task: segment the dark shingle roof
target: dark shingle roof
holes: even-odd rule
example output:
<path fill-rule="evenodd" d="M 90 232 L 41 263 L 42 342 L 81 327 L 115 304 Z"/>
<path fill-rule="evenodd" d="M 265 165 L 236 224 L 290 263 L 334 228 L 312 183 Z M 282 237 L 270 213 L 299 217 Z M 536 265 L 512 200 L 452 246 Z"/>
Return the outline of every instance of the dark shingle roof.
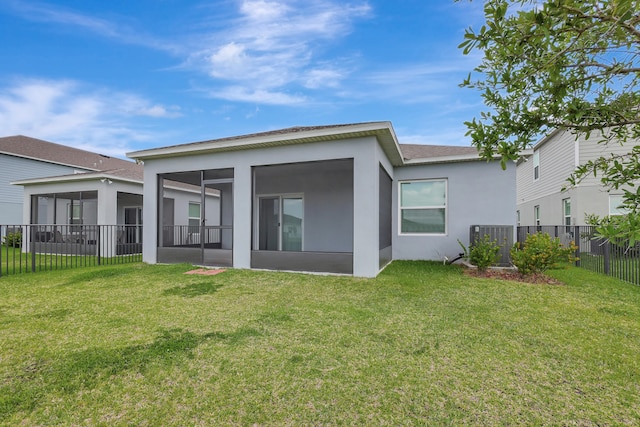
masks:
<path fill-rule="evenodd" d="M 0 153 L 22 157 L 84 169 L 98 171 L 115 170 L 119 169 L 133 171 L 139 171 L 141 177 L 142 172 L 142 166 L 133 162 L 58 144 L 34 138 L 18 135 L 19 136 L 0 137 Z"/>
<path fill-rule="evenodd" d="M 405 160 L 420 159 L 425 159 L 452 156 L 463 155 L 478 154 L 476 147 L 464 146 L 427 145 L 415 144 L 400 144 L 401 151 Z"/>
<path fill-rule="evenodd" d="M 219 143 L 237 140 L 283 135 L 292 135 L 298 133 L 330 129 L 336 129 L 358 125 L 381 123 L 382 122 L 363 122 L 363 123 L 324 125 L 314 126 L 299 126 L 255 133 L 239 135 L 214 139 L 166 146 L 161 148 L 185 147 L 208 143 Z"/>

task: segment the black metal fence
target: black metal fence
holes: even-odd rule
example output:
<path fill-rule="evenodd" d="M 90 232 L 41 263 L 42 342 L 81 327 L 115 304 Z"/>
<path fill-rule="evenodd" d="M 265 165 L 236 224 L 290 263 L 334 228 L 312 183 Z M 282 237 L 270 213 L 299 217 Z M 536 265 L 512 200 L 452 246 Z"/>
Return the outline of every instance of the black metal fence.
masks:
<path fill-rule="evenodd" d="M 138 262 L 142 260 L 142 225 L 39 225 L 0 225 L 0 277 L 12 274 L 46 271 L 79 267 Z"/>
<path fill-rule="evenodd" d="M 517 242 L 524 242 L 527 235 L 537 233 L 547 233 L 553 237 L 559 238 L 564 245 L 574 242 L 577 247 L 576 254 L 577 259 L 576 265 L 589 270 L 609 275 L 640 286 L 640 244 L 636 243 L 633 247 L 625 243 L 615 244 L 606 240 L 595 237 L 595 227 L 589 226 L 518 226 L 517 231 Z"/>

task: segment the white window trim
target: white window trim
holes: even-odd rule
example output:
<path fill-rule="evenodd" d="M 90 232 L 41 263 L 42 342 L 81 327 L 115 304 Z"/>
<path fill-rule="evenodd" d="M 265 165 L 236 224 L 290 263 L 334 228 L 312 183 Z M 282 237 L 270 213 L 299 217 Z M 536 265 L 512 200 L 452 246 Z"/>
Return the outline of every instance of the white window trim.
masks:
<path fill-rule="evenodd" d="M 537 182 L 540 178 L 540 155 L 539 151 L 535 151 L 533 154 L 533 180 Z M 536 178 L 536 167 L 538 172 Z"/>
<path fill-rule="evenodd" d="M 562 224 L 566 226 L 569 225 L 570 227 L 571 223 L 571 219 L 572 215 L 571 208 L 571 198 L 564 198 L 566 199 L 562 199 Z M 566 207 L 567 201 L 569 204 L 569 215 L 566 214 Z M 567 224 L 567 218 L 569 218 L 569 224 Z"/>
<path fill-rule="evenodd" d="M 622 207 L 622 212 L 612 212 L 612 208 L 611 199 L 613 197 L 620 197 L 622 203 L 623 194 L 609 194 L 608 203 L 609 201 L 609 209 L 608 207 L 609 212 L 609 216 L 618 216 L 623 215 L 627 212 L 623 212 L 627 209 L 623 208 Z M 618 209 L 617 206 L 616 209 Z"/>
<path fill-rule="evenodd" d="M 449 221 L 448 216 L 448 178 L 434 178 L 432 179 L 420 179 L 399 181 L 397 189 L 398 193 L 398 211 L 397 215 L 398 221 L 398 235 L 403 236 L 444 236 L 448 235 L 448 225 Z M 445 182 L 445 204 L 442 206 L 415 206 L 407 208 L 402 208 L 402 183 L 436 182 L 439 181 Z M 409 210 L 430 209 L 440 209 L 445 208 L 445 229 L 443 233 L 434 233 L 402 232 L 402 211 L 405 209 Z"/>
<path fill-rule="evenodd" d="M 201 202 L 199 201 L 189 201 L 188 204 L 187 220 L 188 218 L 187 225 L 191 226 L 189 222 L 192 220 L 197 219 L 198 221 L 198 228 L 201 224 L 202 214 L 202 209 Z M 190 207 L 192 205 L 198 205 L 199 209 L 199 216 L 197 217 L 193 217 L 191 216 Z"/>

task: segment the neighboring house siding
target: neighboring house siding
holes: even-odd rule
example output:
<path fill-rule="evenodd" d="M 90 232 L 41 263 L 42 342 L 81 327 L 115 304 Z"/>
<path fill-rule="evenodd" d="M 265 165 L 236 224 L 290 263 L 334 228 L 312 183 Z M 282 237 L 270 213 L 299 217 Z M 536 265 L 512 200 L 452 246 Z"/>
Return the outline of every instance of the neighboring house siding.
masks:
<path fill-rule="evenodd" d="M 516 165 L 509 164 L 506 171 L 502 170 L 498 162 L 461 162 L 459 163 L 395 167 L 393 190 L 394 217 L 393 226 L 393 259 L 420 259 L 443 260 L 445 256 L 449 258 L 457 256 L 462 250 L 457 240 L 468 246 L 470 225 L 515 225 L 516 219 L 514 209 L 516 193 L 514 185 Z M 423 180 L 426 179 L 447 179 L 447 233 L 443 235 L 401 235 L 398 228 L 399 214 L 398 200 L 399 182 L 410 180 Z"/>
<path fill-rule="evenodd" d="M 541 146 L 535 151 L 539 152 L 540 164 L 539 179 L 534 180 L 533 167 L 533 159 L 531 158 L 520 167 L 518 169 L 517 177 L 518 191 L 518 202 L 525 200 L 530 201 L 557 193 L 566 184 L 566 180 L 575 169 L 574 143 L 575 139 L 573 135 L 566 132 L 554 135 L 551 140 Z"/>
<path fill-rule="evenodd" d="M 594 160 L 603 156 L 607 157 L 611 154 L 617 154 L 619 155 L 628 153 L 634 145 L 638 145 L 640 141 L 630 141 L 623 145 L 614 142 L 607 144 L 600 144 L 597 142 L 601 140 L 601 135 L 595 131 L 591 136 L 589 140 L 585 140 L 584 137 L 580 137 L 579 158 L 580 164 L 583 164 L 590 160 Z M 600 179 L 601 178 L 590 175 L 581 182 L 581 185 L 594 185 L 601 186 Z"/>
<path fill-rule="evenodd" d="M 572 224 L 580 225 L 585 223 L 585 214 L 592 214 L 603 216 L 609 214 L 609 192 L 602 185 L 598 177 L 588 176 L 581 181 L 579 185 L 564 192 L 560 190 L 568 184 L 567 179 L 574 171 L 576 166 L 612 153 L 619 154 L 627 153 L 633 145 L 637 145 L 640 141 L 631 141 L 624 145 L 613 143 L 607 145 L 599 144 L 600 134 L 594 131 L 587 141 L 582 135 L 578 140 L 568 131 L 556 133 L 538 147 L 540 159 L 540 179 L 534 182 L 533 173 L 533 155 L 525 162 L 519 162 L 517 169 L 517 209 L 520 213 L 520 225 L 534 225 L 534 206 L 540 206 L 540 225 L 562 225 L 564 220 L 563 199 L 571 198 L 571 212 Z M 612 190 L 610 194 L 621 194 L 623 190 Z"/>
<path fill-rule="evenodd" d="M 61 175 L 73 173 L 75 169 L 71 167 L 2 154 L 0 154 L 0 224 L 21 224 L 23 220 L 22 208 L 23 204 L 23 187 L 9 184 L 18 180 Z"/>

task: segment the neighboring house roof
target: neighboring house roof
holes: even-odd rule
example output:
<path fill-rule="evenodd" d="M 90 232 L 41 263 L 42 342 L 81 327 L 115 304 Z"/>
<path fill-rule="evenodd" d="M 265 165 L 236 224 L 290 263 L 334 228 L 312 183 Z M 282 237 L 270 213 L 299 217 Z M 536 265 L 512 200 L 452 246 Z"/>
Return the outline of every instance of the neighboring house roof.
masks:
<path fill-rule="evenodd" d="M 406 164 L 443 163 L 442 162 L 479 160 L 479 156 L 477 148 L 469 146 L 424 145 L 417 144 L 399 144 Z"/>
<path fill-rule="evenodd" d="M 206 153 L 298 144 L 373 136 L 377 138 L 386 155 L 394 166 L 399 166 L 411 163 L 425 163 L 470 160 L 478 160 L 478 149 L 471 147 L 431 146 L 412 144 L 403 145 L 399 144 L 391 123 L 387 121 L 381 122 L 372 122 L 318 126 L 295 127 L 258 133 L 176 145 L 127 153 L 128 157 L 142 160 L 147 159 Z"/>
<path fill-rule="evenodd" d="M 0 153 L 25 158 L 63 165 L 87 170 L 102 171 L 119 169 L 132 170 L 142 170 L 142 166 L 138 165 L 133 162 L 67 146 L 21 135 L 16 136 L 0 137 Z"/>
<path fill-rule="evenodd" d="M 69 174 L 58 176 L 41 177 L 21 180 L 11 183 L 17 185 L 33 185 L 53 182 L 65 182 L 104 179 L 127 181 L 142 184 L 143 180 L 143 166 L 130 161 L 99 154 L 26 136 L 18 135 L 19 136 L 0 137 L 0 153 L 12 156 L 62 165 L 79 169 L 81 173 Z"/>

